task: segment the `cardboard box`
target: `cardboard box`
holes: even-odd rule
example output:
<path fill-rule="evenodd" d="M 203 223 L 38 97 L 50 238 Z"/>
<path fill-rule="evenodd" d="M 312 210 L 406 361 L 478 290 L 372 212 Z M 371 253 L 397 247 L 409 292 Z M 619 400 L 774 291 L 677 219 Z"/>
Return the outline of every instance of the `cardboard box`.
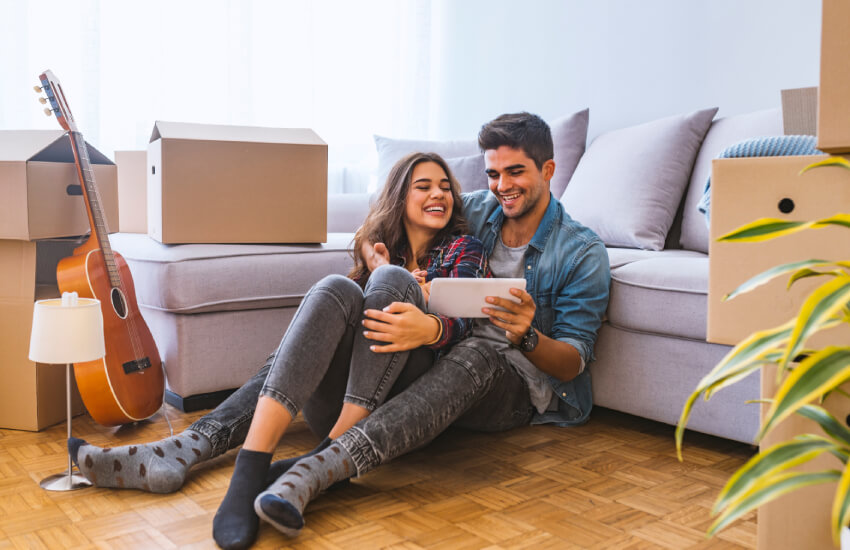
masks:
<path fill-rule="evenodd" d="M 784 135 L 817 135 L 817 101 L 818 87 L 813 87 L 782 90 L 781 94 L 783 129 Z"/>
<path fill-rule="evenodd" d="M 115 160 L 117 167 L 118 202 L 120 226 L 119 231 L 126 233 L 147 233 L 147 151 L 115 151 Z"/>
<path fill-rule="evenodd" d="M 91 231 L 69 138 L 62 130 L 26 130 L 14 131 L 0 130 L 0 197 L 0 239 L 13 239 L 30 240 L 83 235 Z M 114 231 L 118 228 L 117 172 L 114 163 L 89 144 L 88 151 L 106 220 Z"/>
<path fill-rule="evenodd" d="M 60 295 L 56 282 L 56 265 L 61 258 L 71 254 L 76 243 L 72 241 L 41 241 L 37 243 L 17 240 L 0 240 L 0 378 L 3 382 L 0 386 L 0 428 L 28 430 L 38 430 L 66 420 L 66 379 L 64 366 L 32 363 L 28 358 L 34 300 L 52 298 Z M 80 414 L 85 411 L 72 375 L 72 415 Z"/>
<path fill-rule="evenodd" d="M 327 241 L 327 145 L 311 130 L 189 124 L 159 121 L 155 124 L 148 149 L 148 235 L 163 243 L 318 243 Z"/>
<path fill-rule="evenodd" d="M 712 165 L 709 287 L 707 341 L 715 343 L 734 345 L 754 332 L 777 326 L 796 316 L 804 300 L 812 290 L 827 281 L 819 276 L 801 280 L 786 291 L 788 276 L 776 278 L 766 285 L 722 303 L 721 298 L 755 275 L 780 264 L 809 259 L 850 260 L 850 230 L 841 226 L 805 231 L 758 243 L 718 243 L 716 239 L 738 227 L 761 218 L 777 218 L 792 221 L 806 221 L 824 218 L 840 212 L 850 212 L 850 173 L 839 167 L 820 168 L 798 175 L 801 169 L 825 157 L 821 156 L 796 156 L 726 159 L 715 159 Z M 815 336 L 810 343 L 819 346 L 842 339 L 846 343 L 850 338 L 850 329 L 845 325 Z M 793 210 L 787 213 L 780 210 L 780 204 L 789 205 L 793 200 Z"/>
<path fill-rule="evenodd" d="M 829 153 L 850 153 L 850 31 L 850 3 L 845 0 L 823 0 L 819 95 L 818 104 L 818 148 Z"/>
<path fill-rule="evenodd" d="M 774 501 L 761 506 L 758 510 L 757 527 L 758 548 L 774 550 L 834 549 L 831 533 L 831 511 L 837 483 L 827 483 L 804 488 L 785 495 Z M 814 422 L 795 414 L 777 425 L 760 443 L 761 450 L 804 433 L 822 435 L 822 429 Z M 835 457 L 826 453 L 793 470 L 812 472 L 832 469 L 843 470 L 845 466 Z M 850 401 L 844 396 L 834 392 L 821 404 L 840 421 L 846 419 L 850 413 Z M 777 387 L 775 383 L 775 368 L 762 369 L 761 380 L 761 395 L 770 397 L 775 395 Z M 762 418 L 766 414 L 768 406 L 762 404 Z M 845 385 L 841 387 L 845 392 L 850 391 L 850 385 Z"/>

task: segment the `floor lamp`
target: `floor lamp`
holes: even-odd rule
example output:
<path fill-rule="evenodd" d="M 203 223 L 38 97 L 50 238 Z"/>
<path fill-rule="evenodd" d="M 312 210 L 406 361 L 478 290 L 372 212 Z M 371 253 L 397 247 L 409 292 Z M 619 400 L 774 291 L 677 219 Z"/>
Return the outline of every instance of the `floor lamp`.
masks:
<path fill-rule="evenodd" d="M 66 387 L 67 433 L 70 439 L 72 418 L 71 407 L 71 363 L 85 362 L 102 358 L 105 354 L 102 313 L 99 299 L 78 298 L 77 293 L 63 293 L 61 299 L 42 300 L 35 302 L 29 353 L 29 360 L 39 363 L 66 365 Z M 43 489 L 54 491 L 67 491 L 87 487 L 92 484 L 83 476 L 74 472 L 71 457 L 69 452 L 67 472 L 52 475 L 39 482 Z"/>

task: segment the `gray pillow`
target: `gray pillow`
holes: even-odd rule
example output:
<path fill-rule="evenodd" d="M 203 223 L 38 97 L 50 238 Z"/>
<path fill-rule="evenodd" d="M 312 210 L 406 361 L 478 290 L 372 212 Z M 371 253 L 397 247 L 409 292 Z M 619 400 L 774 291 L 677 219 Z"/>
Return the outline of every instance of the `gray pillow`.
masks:
<path fill-rule="evenodd" d="M 436 141 L 396 139 L 375 135 L 374 138 L 378 155 L 378 167 L 377 174 L 379 187 L 383 185 L 392 166 L 405 155 L 414 152 L 434 152 L 446 159 L 465 192 L 468 191 L 487 188 L 487 180 L 483 173 L 483 157 L 476 140 Z M 557 198 L 561 196 L 578 164 L 581 157 L 585 150 L 589 120 L 589 109 L 585 109 L 568 116 L 557 119 L 549 125 L 552 131 L 556 169 L 549 188 Z M 481 156 L 481 181 L 476 175 L 477 165 L 473 166 Z"/>
<path fill-rule="evenodd" d="M 711 108 L 684 115 L 678 115 L 602 134 L 593 141 L 583 156 L 561 200 L 572 217 L 595 231 L 607 246 L 661 250 L 688 182 L 696 155 L 718 109 Z"/>
<path fill-rule="evenodd" d="M 485 173 L 485 166 L 483 154 L 479 153 L 471 156 L 450 158 L 445 159 L 451 171 L 460 184 L 462 192 L 470 192 L 488 188 L 488 179 Z"/>
<path fill-rule="evenodd" d="M 550 189 L 555 197 L 560 197 L 563 193 L 572 177 L 585 151 L 589 121 L 589 109 L 585 109 L 571 115 L 555 120 L 550 126 L 553 136 L 555 172 L 550 183 Z"/>
<path fill-rule="evenodd" d="M 749 138 L 782 134 L 782 119 L 781 110 L 777 108 L 721 118 L 714 121 L 706 135 L 695 162 L 684 204 L 680 242 L 682 248 L 708 253 L 709 241 L 709 234 L 703 214 L 699 212 L 697 206 L 703 194 L 707 178 L 711 175 L 711 161 L 727 147 L 735 143 Z"/>
<path fill-rule="evenodd" d="M 440 141 L 397 139 L 374 135 L 378 158 L 377 180 L 379 188 L 382 188 L 391 169 L 399 160 L 409 153 L 418 152 L 436 153 L 446 159 L 476 155 L 480 153 L 476 140 Z"/>

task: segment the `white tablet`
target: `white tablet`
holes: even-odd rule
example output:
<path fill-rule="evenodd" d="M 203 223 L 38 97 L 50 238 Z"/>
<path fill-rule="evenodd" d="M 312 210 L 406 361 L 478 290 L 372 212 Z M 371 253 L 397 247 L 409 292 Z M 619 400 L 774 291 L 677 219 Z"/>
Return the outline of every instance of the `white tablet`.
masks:
<path fill-rule="evenodd" d="M 510 299 L 519 302 L 517 298 L 510 294 L 509 288 L 518 288 L 524 290 L 526 286 L 526 280 L 522 278 L 434 278 L 431 282 L 428 310 L 432 313 L 439 313 L 448 317 L 479 318 L 484 318 L 488 316 L 480 311 L 482 307 L 495 307 L 484 300 L 486 296 L 497 296 Z"/>

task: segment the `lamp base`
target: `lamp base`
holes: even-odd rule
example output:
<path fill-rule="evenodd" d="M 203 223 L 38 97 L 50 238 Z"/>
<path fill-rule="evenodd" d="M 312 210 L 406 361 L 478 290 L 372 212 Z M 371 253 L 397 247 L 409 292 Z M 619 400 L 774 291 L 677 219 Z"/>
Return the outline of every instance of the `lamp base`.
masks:
<path fill-rule="evenodd" d="M 72 472 L 70 477 L 68 471 L 61 473 L 52 475 L 42 480 L 39 485 L 43 489 L 50 491 L 69 491 L 76 490 L 88 487 L 92 485 L 90 481 L 78 473 Z"/>

